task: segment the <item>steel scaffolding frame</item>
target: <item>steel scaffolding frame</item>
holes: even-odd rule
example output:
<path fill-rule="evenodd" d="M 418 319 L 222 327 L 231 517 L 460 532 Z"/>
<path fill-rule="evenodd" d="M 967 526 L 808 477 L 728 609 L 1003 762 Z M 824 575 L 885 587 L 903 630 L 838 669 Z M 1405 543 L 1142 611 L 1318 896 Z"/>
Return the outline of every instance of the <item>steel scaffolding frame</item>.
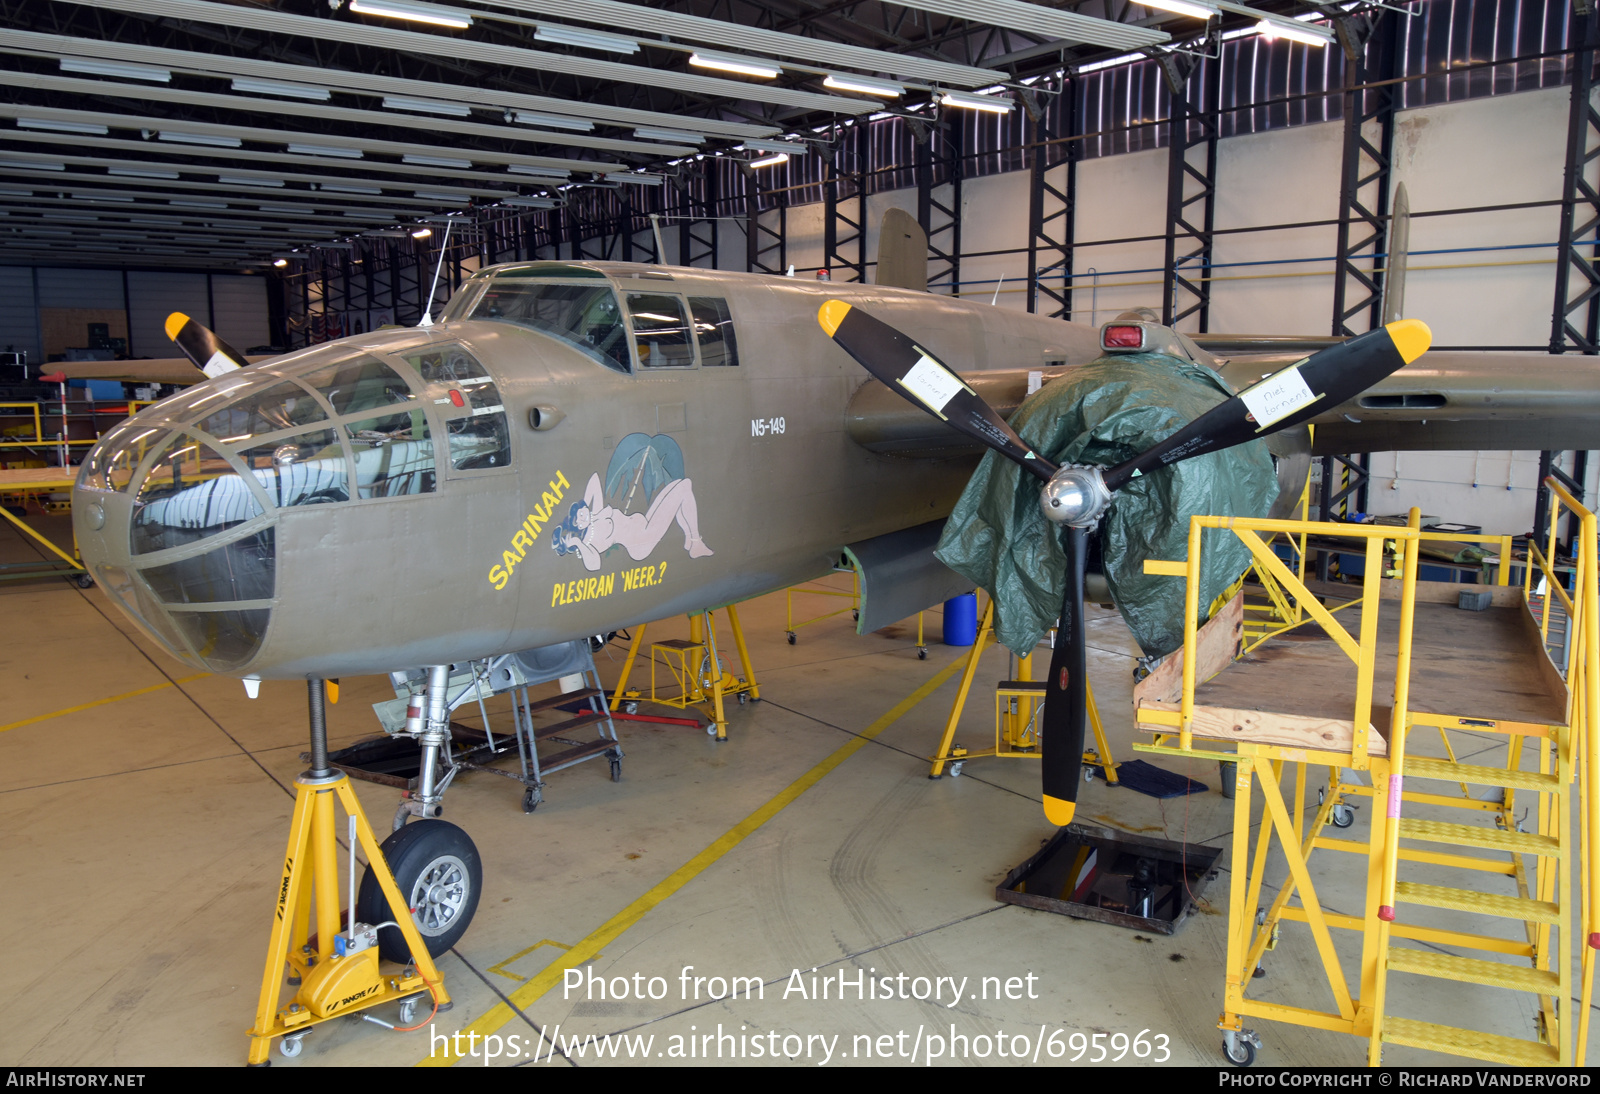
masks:
<path fill-rule="evenodd" d="M 1053 94 L 1054 100 L 1036 110 L 1030 110 L 1032 145 L 1029 151 L 1030 188 L 1027 305 L 1028 311 L 1068 320 L 1072 319 L 1073 253 L 1078 162 L 1083 148 L 1077 137 L 1076 81 L 1060 81 L 1034 88 L 1036 92 Z M 1060 187 L 1050 181 L 1050 172 L 1062 167 L 1066 170 Z M 1046 283 L 1046 279 L 1061 278 L 1059 287 Z"/>
<path fill-rule="evenodd" d="M 1208 333 L 1213 252 L 1220 86 L 1215 60 L 1174 53 L 1161 59 L 1170 95 L 1168 184 L 1162 309 L 1164 325 L 1174 327 L 1194 315 L 1197 332 Z"/>

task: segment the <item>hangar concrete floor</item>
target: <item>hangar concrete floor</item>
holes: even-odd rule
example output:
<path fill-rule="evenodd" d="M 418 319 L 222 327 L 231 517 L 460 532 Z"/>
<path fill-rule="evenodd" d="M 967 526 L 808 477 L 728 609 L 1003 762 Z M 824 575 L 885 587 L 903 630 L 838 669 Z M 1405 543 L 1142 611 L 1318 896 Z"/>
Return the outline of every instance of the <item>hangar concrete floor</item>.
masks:
<path fill-rule="evenodd" d="M 538 812 L 525 816 L 515 782 L 468 772 L 446 794 L 446 817 L 471 832 L 485 863 L 483 899 L 468 934 L 439 964 L 456 1004 L 430 1031 L 494 1031 L 526 1067 L 649 1064 L 693 1034 L 697 1063 L 718 1063 L 718 1031 L 744 1041 L 721 1041 L 724 1062 L 756 1062 L 753 1045 L 802 1045 L 797 1064 L 924 1063 L 932 1035 L 969 1037 L 963 1064 L 1004 1063 L 992 1039 L 1102 1033 L 1146 1036 L 1180 1064 L 1219 1064 L 1227 862 L 1202 911 L 1171 938 L 996 903 L 994 884 L 1050 835 L 1031 762 L 975 760 L 961 777 L 929 781 L 925 763 L 951 706 L 963 652 L 937 644 L 938 615 L 928 615 L 931 656 L 918 661 L 909 626 L 858 638 L 844 616 L 806 628 L 787 646 L 781 593 L 742 609 L 764 701 L 734 709 L 726 744 L 688 728 L 621 723 L 626 760 L 619 784 L 596 762 L 552 775 Z M 6 713 L 0 720 L 0 840 L 7 879 L 4 936 L 17 980 L 0 999 L 0 1060 L 25 1065 L 232 1065 L 244 1062 L 306 731 L 304 686 L 270 681 L 253 702 L 234 679 L 202 675 L 161 653 L 95 591 L 51 579 L 0 585 Z M 1232 806 L 1217 793 L 1214 764 L 1186 771 L 1213 789 L 1165 802 L 1097 782 L 1084 789 L 1079 817 L 1111 828 L 1227 848 Z M 1394 975 L 1390 995 L 1414 1015 L 1527 1038 L 1534 1014 L 1522 995 Z M 620 914 L 634 918 L 601 948 L 596 975 L 664 978 L 664 1000 L 603 1000 L 557 986 L 515 1010 L 506 1003 L 562 950 L 593 936 Z M 273 1053 L 274 1067 L 415 1064 L 429 1059 L 430 1029 L 402 1035 L 351 1019 L 318 1025 L 295 1060 Z M 1090 671 L 1118 759 L 1128 759 L 1132 643 L 1115 614 L 1091 608 Z M 1320 1010 L 1332 1001 L 1308 931 L 1289 924 L 1252 995 Z M 857 971 L 967 981 L 962 1000 L 935 1002 L 805 998 L 791 988 L 794 969 L 809 987 Z M 1264 1042 L 1258 1066 L 1361 1065 L 1365 1044 L 1340 1034 L 1255 1021 Z M 334 748 L 377 731 L 369 703 L 393 696 L 386 679 L 348 679 L 328 721 Z M 1347 913 L 1362 906 L 1354 855 L 1313 859 L 1324 903 Z M 602 1059 L 567 1049 L 571 1037 L 622 1032 L 655 1039 L 645 1058 Z M 694 977 L 755 977 L 765 984 L 762 999 L 683 998 Z M 992 697 L 976 689 L 957 737 L 975 747 L 992 732 Z M 381 838 L 398 796 L 392 788 L 355 784 Z M 38 552 L 9 526 L 0 535 L 0 563 L 35 559 Z M 1020 998 L 972 998 L 985 977 L 1020 978 Z M 1386 1063 L 1463 1063 L 1391 1046 Z M 1004 675 L 1006 653 L 990 651 L 979 682 Z M 62 517 L 34 520 L 60 541 L 70 536 Z M 1355 974 L 1355 939 L 1340 939 L 1346 976 Z M 1462 736 L 1463 761 L 1493 742 Z M 652 629 L 653 639 L 686 632 L 680 619 Z M 609 683 L 621 663 L 617 650 L 599 660 Z M 1361 808 L 1351 838 L 1364 838 L 1371 810 Z"/>

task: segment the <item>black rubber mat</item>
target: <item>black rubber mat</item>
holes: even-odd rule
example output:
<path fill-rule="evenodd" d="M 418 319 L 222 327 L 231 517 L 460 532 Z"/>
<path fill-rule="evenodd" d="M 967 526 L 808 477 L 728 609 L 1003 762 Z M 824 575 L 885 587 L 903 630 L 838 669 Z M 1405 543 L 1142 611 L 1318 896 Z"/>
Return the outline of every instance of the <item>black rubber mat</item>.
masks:
<path fill-rule="evenodd" d="M 1206 785 L 1140 760 L 1130 760 L 1117 764 L 1116 771 L 1119 786 L 1160 799 L 1170 798 L 1204 792 L 1209 789 Z M 1093 769 L 1103 778 L 1104 768 L 1097 766 Z"/>

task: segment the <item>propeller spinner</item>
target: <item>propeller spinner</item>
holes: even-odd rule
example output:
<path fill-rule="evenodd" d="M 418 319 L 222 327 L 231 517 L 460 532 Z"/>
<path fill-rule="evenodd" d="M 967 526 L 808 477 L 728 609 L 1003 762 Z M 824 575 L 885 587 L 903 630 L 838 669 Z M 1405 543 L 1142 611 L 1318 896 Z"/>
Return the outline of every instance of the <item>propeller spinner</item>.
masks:
<path fill-rule="evenodd" d="M 1058 639 L 1052 656 L 1042 718 L 1042 784 L 1046 817 L 1057 826 L 1071 823 L 1075 810 L 1086 722 L 1086 654 L 1083 622 L 1085 538 L 1110 505 L 1114 493 L 1134 478 L 1199 455 L 1218 451 L 1297 425 L 1349 399 L 1423 354 L 1432 342 L 1430 329 L 1419 320 L 1401 320 L 1321 351 L 1275 373 L 1220 404 L 1144 452 L 1113 467 L 1059 466 L 1032 450 L 987 403 L 954 372 L 898 330 L 840 300 L 828 300 L 819 311 L 819 323 L 828 334 L 877 379 L 959 431 L 1021 465 L 1044 482 L 1040 502 L 1047 519 L 1065 526 L 1066 576 Z"/>

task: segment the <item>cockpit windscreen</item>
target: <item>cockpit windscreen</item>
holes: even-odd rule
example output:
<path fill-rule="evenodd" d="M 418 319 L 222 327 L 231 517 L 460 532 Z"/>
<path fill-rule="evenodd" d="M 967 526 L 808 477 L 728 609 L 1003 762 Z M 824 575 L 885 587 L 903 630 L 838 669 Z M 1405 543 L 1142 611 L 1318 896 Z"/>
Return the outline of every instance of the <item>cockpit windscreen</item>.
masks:
<path fill-rule="evenodd" d="M 489 286 L 472 310 L 471 318 L 509 322 L 555 337 L 616 372 L 630 372 L 628 336 L 616 295 L 608 285 L 573 285 L 524 280 L 497 279 Z"/>

